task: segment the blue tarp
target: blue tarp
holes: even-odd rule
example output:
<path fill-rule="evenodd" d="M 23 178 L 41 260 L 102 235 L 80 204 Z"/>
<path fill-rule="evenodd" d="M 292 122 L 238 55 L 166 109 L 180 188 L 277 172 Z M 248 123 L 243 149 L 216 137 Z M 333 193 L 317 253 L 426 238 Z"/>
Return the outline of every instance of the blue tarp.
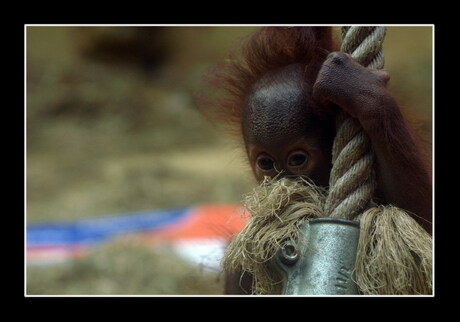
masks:
<path fill-rule="evenodd" d="M 44 246 L 63 245 L 86 244 L 94 244 L 117 235 L 155 229 L 160 228 L 168 224 L 178 222 L 186 217 L 192 208 L 182 208 L 169 210 L 153 212 L 138 212 L 114 216 L 82 220 L 71 222 L 57 222 L 30 224 L 27 227 L 27 246 Z"/>

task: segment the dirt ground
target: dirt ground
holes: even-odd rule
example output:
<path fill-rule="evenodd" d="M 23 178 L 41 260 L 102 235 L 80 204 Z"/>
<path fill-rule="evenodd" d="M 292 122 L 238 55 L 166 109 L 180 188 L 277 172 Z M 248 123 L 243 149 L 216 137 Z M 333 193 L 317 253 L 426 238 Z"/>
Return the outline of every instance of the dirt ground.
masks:
<path fill-rule="evenodd" d="M 205 203 L 240 202 L 242 195 L 250 190 L 254 183 L 242 149 L 236 141 L 226 137 L 199 115 L 194 107 L 192 93 L 200 89 L 202 73 L 213 64 L 227 56 L 254 27 L 151 27 L 136 31 L 127 27 L 59 27 L 29 26 L 26 31 L 27 104 L 26 115 L 26 172 L 27 192 L 25 220 L 29 223 L 110 215 L 133 211 L 183 207 Z M 128 240 L 116 240 L 97 249 L 87 257 L 54 266 L 26 266 L 27 294 L 103 295 L 126 294 L 222 294 L 221 272 L 211 273 L 190 266 L 172 254 L 158 253 Z M 427 139 L 431 140 L 432 90 L 432 27 L 390 27 L 385 42 L 386 68 L 392 76 L 389 84 L 402 104 L 426 118 L 420 125 Z"/>

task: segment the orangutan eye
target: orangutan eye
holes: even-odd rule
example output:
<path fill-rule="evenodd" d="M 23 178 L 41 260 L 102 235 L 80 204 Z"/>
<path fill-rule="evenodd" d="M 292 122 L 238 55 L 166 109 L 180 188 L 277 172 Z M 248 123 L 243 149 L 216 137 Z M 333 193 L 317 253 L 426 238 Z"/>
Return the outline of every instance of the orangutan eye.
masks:
<path fill-rule="evenodd" d="M 293 167 L 299 167 L 303 165 L 307 162 L 308 158 L 308 156 L 306 152 L 301 150 L 291 153 L 288 159 L 288 166 Z"/>
<path fill-rule="evenodd" d="M 263 170 L 264 171 L 270 171 L 274 169 L 274 160 L 267 156 L 259 156 L 256 163 L 259 169 Z"/>

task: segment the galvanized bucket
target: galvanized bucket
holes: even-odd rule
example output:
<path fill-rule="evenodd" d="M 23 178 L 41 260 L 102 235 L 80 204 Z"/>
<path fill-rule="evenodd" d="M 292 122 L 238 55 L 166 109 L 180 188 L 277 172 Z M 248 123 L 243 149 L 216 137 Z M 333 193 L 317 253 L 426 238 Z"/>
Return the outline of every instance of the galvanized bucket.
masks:
<path fill-rule="evenodd" d="M 285 276 L 282 294 L 289 295 L 354 295 L 359 294 L 358 288 L 351 276 L 355 263 L 360 230 L 358 222 L 348 220 L 332 218 L 319 218 L 308 221 L 302 226 L 297 248 L 289 241 L 285 242 L 274 258 L 274 264 Z"/>

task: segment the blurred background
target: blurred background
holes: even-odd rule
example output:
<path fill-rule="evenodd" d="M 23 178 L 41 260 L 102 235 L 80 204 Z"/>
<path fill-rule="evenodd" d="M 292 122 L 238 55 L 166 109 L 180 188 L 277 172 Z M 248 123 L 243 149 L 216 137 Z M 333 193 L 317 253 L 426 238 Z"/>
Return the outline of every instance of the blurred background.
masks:
<path fill-rule="evenodd" d="M 199 115 L 194 107 L 192 93 L 202 90 L 202 75 L 212 65 L 225 58 L 257 27 L 188 26 L 155 27 L 89 26 L 26 26 L 26 68 L 27 101 L 26 220 L 28 225 L 43 222 L 77 220 L 152 209 L 166 209 L 216 203 L 239 203 L 243 194 L 250 191 L 255 184 L 241 148 L 231 139 L 226 137 Z M 222 272 L 202 270 L 171 253 L 159 253 L 146 245 L 129 238 L 119 238 L 105 243 L 83 257 L 51 265 L 26 265 L 26 294 L 99 295 L 222 294 Z M 421 116 L 419 125 L 426 140 L 431 143 L 432 87 L 432 27 L 425 26 L 389 27 L 384 46 L 386 63 L 385 67 L 391 74 L 390 87 L 405 108 Z"/>

